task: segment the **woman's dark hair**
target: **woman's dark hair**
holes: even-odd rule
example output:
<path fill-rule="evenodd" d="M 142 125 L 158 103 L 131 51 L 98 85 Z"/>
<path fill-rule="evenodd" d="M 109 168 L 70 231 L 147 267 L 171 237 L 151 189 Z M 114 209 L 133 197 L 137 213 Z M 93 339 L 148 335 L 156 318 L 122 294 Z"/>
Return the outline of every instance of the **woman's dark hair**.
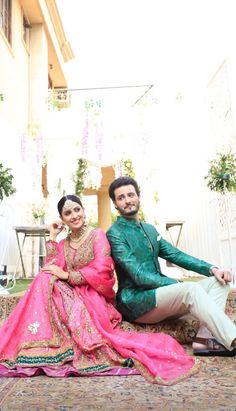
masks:
<path fill-rule="evenodd" d="M 115 202 L 115 198 L 114 191 L 118 188 L 123 186 L 132 185 L 133 185 L 135 189 L 137 195 L 140 196 L 140 190 L 137 183 L 132 177 L 126 176 L 122 176 L 120 177 L 119 177 L 112 182 L 109 187 L 109 195 L 113 202 L 114 200 Z"/>
<path fill-rule="evenodd" d="M 80 198 L 74 195 L 65 195 L 67 196 L 63 196 L 59 201 L 57 205 L 58 210 L 60 217 L 62 214 L 62 209 L 64 205 L 67 200 L 70 200 L 77 203 L 83 208 L 82 202 L 81 202 Z"/>

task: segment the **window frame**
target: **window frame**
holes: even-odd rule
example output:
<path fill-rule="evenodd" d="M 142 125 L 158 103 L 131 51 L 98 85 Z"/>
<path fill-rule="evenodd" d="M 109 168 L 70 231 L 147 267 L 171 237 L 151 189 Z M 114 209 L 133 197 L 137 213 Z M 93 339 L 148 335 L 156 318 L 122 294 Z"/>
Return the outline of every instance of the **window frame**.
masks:
<path fill-rule="evenodd" d="M 28 51 L 29 51 L 30 37 L 30 30 L 31 26 L 23 12 L 23 9 L 22 12 L 22 39 L 25 46 L 27 50 Z"/>
<path fill-rule="evenodd" d="M 12 18 L 12 0 L 0 0 L 0 30 L 2 30 L 5 36 L 9 43 L 10 44 L 12 44 L 12 26 L 11 22 Z"/>

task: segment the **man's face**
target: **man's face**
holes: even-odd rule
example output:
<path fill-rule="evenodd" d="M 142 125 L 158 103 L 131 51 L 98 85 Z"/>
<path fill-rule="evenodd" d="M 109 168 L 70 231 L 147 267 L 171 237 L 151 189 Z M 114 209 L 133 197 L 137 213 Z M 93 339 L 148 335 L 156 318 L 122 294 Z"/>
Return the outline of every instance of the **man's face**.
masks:
<path fill-rule="evenodd" d="M 114 190 L 115 199 L 114 203 L 117 209 L 122 216 L 127 217 L 134 217 L 137 215 L 140 205 L 140 200 L 138 195 L 137 194 L 133 185 L 126 185 L 118 188 Z"/>

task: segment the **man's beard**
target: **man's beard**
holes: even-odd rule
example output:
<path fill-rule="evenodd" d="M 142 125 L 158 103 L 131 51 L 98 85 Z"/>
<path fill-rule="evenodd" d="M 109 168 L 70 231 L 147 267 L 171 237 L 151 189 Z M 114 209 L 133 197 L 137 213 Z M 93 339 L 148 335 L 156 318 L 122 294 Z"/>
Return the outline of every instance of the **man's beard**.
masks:
<path fill-rule="evenodd" d="M 139 202 L 132 210 L 128 210 L 123 208 L 118 208 L 117 206 L 117 209 L 121 215 L 125 217 L 126 216 L 130 217 L 134 216 L 138 213 L 140 206 Z"/>

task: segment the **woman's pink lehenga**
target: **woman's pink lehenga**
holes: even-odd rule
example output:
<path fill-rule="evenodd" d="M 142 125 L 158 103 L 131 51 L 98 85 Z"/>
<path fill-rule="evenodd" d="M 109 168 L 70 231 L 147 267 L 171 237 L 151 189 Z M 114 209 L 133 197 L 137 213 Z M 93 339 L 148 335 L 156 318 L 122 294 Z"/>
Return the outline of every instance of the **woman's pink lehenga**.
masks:
<path fill-rule="evenodd" d="M 99 229 L 94 229 L 89 231 L 86 237 L 81 243 L 78 250 L 71 248 L 67 240 L 62 240 L 59 244 L 48 241 L 47 248 L 48 255 L 46 263 L 52 262 L 66 270 L 74 270 L 75 274 L 68 282 L 57 280 L 56 277 L 44 272 L 38 274 L 27 291 L 11 314 L 6 320 L 0 330 L 0 377 L 24 377 L 42 374 L 53 377 L 66 377 L 72 375 L 78 376 L 142 374 L 149 381 L 163 385 L 171 385 L 195 373 L 199 367 L 195 358 L 188 355 L 180 344 L 171 337 L 162 333 L 141 333 L 121 330 L 121 316 L 113 305 L 115 295 L 113 289 L 114 284 L 113 263 L 109 254 L 110 250 L 105 234 Z"/>

